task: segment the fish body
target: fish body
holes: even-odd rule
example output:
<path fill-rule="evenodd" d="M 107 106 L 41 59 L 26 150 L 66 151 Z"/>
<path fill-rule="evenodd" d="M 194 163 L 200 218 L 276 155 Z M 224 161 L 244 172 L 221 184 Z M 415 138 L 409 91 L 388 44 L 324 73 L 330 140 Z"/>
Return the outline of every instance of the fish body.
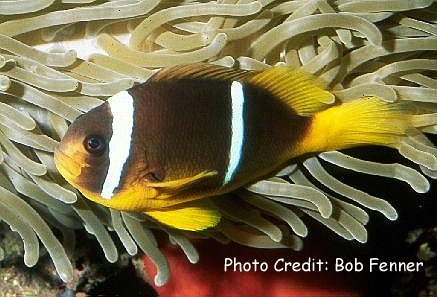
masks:
<path fill-rule="evenodd" d="M 61 174 L 86 197 L 96 202 L 118 210 L 143 212 L 172 227 L 189 230 L 200 230 L 217 225 L 221 214 L 207 198 L 224 194 L 267 177 L 302 155 L 363 144 L 379 144 L 395 146 L 397 135 L 402 134 L 407 127 L 399 112 L 386 107 L 387 104 L 376 98 L 367 98 L 353 104 L 329 105 L 334 99 L 333 95 L 325 90 L 322 82 L 303 72 L 283 67 L 271 68 L 263 71 L 251 72 L 201 64 L 178 66 L 160 71 L 146 82 L 115 95 L 102 104 L 76 119 L 71 125 L 55 152 L 55 162 Z M 386 112 L 370 114 L 365 110 L 386 108 Z M 385 117 L 400 122 L 396 126 Z M 393 131 L 386 131 L 389 125 Z M 351 125 L 346 121 L 357 122 Z"/>

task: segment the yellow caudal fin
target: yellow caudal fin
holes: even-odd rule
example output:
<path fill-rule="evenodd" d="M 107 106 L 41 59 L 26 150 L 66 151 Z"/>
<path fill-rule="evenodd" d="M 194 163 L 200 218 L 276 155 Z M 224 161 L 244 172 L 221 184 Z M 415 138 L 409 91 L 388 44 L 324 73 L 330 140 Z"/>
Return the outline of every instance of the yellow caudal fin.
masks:
<path fill-rule="evenodd" d="M 418 124 L 417 116 L 411 115 L 406 105 L 402 103 L 389 103 L 375 97 L 365 97 L 330 107 L 313 115 L 311 119 L 311 123 L 307 133 L 302 140 L 293 151 L 292 155 L 296 157 L 304 154 L 343 149 L 361 145 L 380 145 L 397 148 L 404 137 L 413 132 Z"/>
<path fill-rule="evenodd" d="M 202 200 L 200 201 L 195 201 L 181 204 L 176 207 L 166 208 L 159 210 L 147 211 L 145 213 L 160 222 L 166 225 L 177 229 L 191 231 L 198 231 L 214 227 L 218 224 L 221 218 L 220 212 L 217 210 L 211 202 Z"/>
<path fill-rule="evenodd" d="M 299 69 L 294 69 L 287 67 L 273 67 L 254 74 L 246 78 L 245 81 L 267 89 L 279 99 L 285 102 L 298 114 L 304 116 L 309 116 L 318 111 L 327 107 L 328 104 L 334 103 L 335 99 L 334 95 L 324 89 L 326 84 L 323 80 L 303 71 Z"/>

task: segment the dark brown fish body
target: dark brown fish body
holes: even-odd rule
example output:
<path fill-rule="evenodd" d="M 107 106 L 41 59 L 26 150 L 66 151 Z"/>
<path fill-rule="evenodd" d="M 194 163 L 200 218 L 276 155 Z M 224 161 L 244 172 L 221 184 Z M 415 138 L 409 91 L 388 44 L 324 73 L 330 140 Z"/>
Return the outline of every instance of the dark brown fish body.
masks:
<path fill-rule="evenodd" d="M 307 154 L 340 149 L 362 144 L 377 144 L 395 146 L 412 124 L 409 117 L 404 117 L 400 110 L 377 98 L 361 98 L 349 103 L 334 105 L 334 95 L 323 89 L 324 85 L 310 74 L 284 67 L 275 67 L 260 71 L 250 72 L 209 65 L 187 65 L 161 70 L 144 83 L 114 95 L 103 104 L 90 111 L 73 122 L 55 152 L 55 161 L 60 173 L 86 197 L 96 202 L 118 210 L 142 212 L 167 225 L 186 230 L 200 230 L 217 225 L 222 215 L 208 197 L 221 195 L 255 182 L 274 173 L 293 159 Z"/>
<path fill-rule="evenodd" d="M 205 195 L 205 193 L 222 193 L 241 186 L 278 169 L 288 161 L 290 148 L 299 140 L 309 122 L 309 118 L 300 116 L 266 90 L 250 84 L 243 84 L 244 99 L 243 106 L 243 119 L 244 127 L 232 127 L 232 114 L 231 81 L 214 81 L 202 79 L 193 80 L 181 79 L 174 81 L 153 81 L 136 87 L 128 91 L 134 99 L 135 117 L 131 155 L 136 157 L 130 159 L 127 164 L 125 177 L 138 175 L 137 168 L 138 161 L 143 164 L 142 178 L 156 182 L 174 180 L 192 176 L 204 171 L 217 171 L 216 175 L 187 189 L 186 194 Z M 224 182 L 230 160 L 230 152 L 233 129 L 242 129 L 243 140 L 239 162 L 231 181 Z M 181 194 L 176 199 L 182 199 Z"/>

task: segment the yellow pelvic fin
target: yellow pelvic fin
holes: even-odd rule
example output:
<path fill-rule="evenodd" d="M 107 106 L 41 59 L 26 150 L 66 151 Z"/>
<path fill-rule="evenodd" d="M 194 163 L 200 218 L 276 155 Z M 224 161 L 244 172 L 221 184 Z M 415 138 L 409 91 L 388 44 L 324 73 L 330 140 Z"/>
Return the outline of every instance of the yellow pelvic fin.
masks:
<path fill-rule="evenodd" d="M 161 182 L 150 183 L 149 186 L 155 188 L 159 188 L 166 191 L 180 190 L 200 181 L 206 178 L 209 178 L 214 176 L 218 174 L 218 172 L 216 171 L 204 171 L 197 174 L 196 175 L 189 177 L 180 179 Z"/>
<path fill-rule="evenodd" d="M 313 115 L 309 131 L 293 151 L 293 157 L 309 153 L 338 150 L 361 145 L 382 145 L 397 148 L 402 138 L 407 136 L 406 134 L 415 130 L 414 117 L 407 110 L 405 105 L 401 103 L 389 103 L 375 97 L 365 97 L 328 108 Z"/>
<path fill-rule="evenodd" d="M 324 108 L 329 104 L 334 103 L 335 99 L 334 95 L 324 89 L 326 84 L 323 80 L 301 70 L 297 69 L 293 69 L 286 67 L 273 67 L 260 72 L 257 72 L 247 78 L 245 81 L 264 88 L 268 90 L 278 98 L 288 104 L 298 114 L 304 116 L 308 116 Z"/>
<path fill-rule="evenodd" d="M 218 224 L 221 218 L 221 215 L 212 202 L 208 201 L 199 200 L 178 205 L 177 207 L 172 207 L 167 209 L 148 211 L 145 213 L 160 222 L 171 227 L 183 230 L 192 231 L 198 231 L 214 227 Z"/>

